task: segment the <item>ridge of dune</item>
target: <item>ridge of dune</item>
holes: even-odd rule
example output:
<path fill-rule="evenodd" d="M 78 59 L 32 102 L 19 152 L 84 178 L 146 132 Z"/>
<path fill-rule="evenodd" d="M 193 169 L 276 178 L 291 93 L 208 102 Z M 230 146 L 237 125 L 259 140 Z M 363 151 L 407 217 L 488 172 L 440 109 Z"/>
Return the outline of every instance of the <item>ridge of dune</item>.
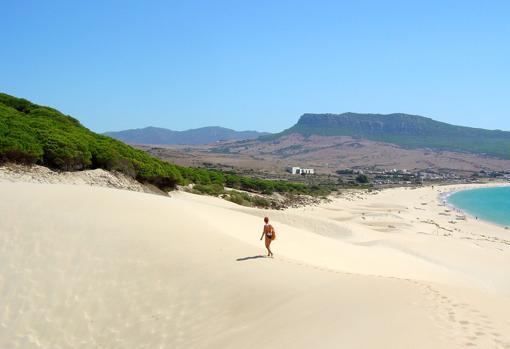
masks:
<path fill-rule="evenodd" d="M 258 241 L 254 238 L 261 217 L 268 213 L 282 232 L 277 240 L 279 253 L 291 258 L 301 260 L 316 265 L 325 266 L 342 271 L 364 274 L 416 279 L 453 285 L 475 287 L 490 291 L 501 292 L 510 295 L 510 281 L 504 269 L 495 269 L 494 266 L 508 264 L 510 260 L 510 246 L 502 244 L 506 252 L 486 255 L 486 248 L 482 248 L 473 242 L 473 238 L 461 235 L 454 237 L 446 236 L 424 218 L 412 218 L 417 211 L 406 212 L 395 202 L 388 206 L 393 213 L 383 209 L 386 215 L 395 216 L 390 222 L 392 232 L 378 231 L 370 223 L 359 218 L 370 217 L 367 200 L 377 201 L 385 200 L 384 196 L 391 195 L 396 190 L 388 190 L 376 196 L 368 194 L 365 199 L 349 206 L 344 206 L 344 211 L 351 215 L 350 221 L 337 222 L 327 209 L 345 203 L 344 198 L 320 207 L 310 207 L 280 211 L 272 211 L 241 207 L 235 204 L 213 198 L 184 193 L 174 194 L 174 199 L 182 203 L 191 202 L 201 207 L 202 217 L 208 216 L 210 226 L 223 227 L 224 233 L 253 245 L 258 245 Z M 423 188 L 412 194 L 427 193 L 438 210 L 444 209 L 434 197 L 438 193 L 430 188 Z M 487 225 L 504 236 L 504 229 L 480 221 L 483 230 Z M 397 227 L 400 221 L 408 222 L 405 226 Z M 239 213 L 245 215 L 240 224 Z M 376 203 L 375 206 L 384 207 L 383 203 Z M 378 218 L 378 212 L 371 212 Z M 407 190 L 397 189 L 398 193 Z M 493 243 L 488 249 L 494 248 Z M 361 211 L 367 211 L 363 216 Z M 246 227 L 252 230 L 247 232 Z"/>
<path fill-rule="evenodd" d="M 231 348 L 280 347 L 307 348 L 320 344 L 321 348 L 354 347 L 420 348 L 509 347 L 510 326 L 505 309 L 510 305 L 509 274 L 495 266 L 508 265 L 510 255 L 504 229 L 484 222 L 458 222 L 453 231 L 447 224 L 449 217 L 437 215 L 445 209 L 437 201 L 437 194 L 447 188 L 399 189 L 383 191 L 374 195 L 355 194 L 357 199 L 343 197 L 321 206 L 275 211 L 244 208 L 219 199 L 179 192 L 167 197 L 81 185 L 0 183 L 2 218 L 0 228 L 0 347 L 13 348 L 166 347 Z M 263 258 L 264 250 L 260 242 L 261 218 L 267 214 L 277 229 L 273 259 Z M 429 223 L 430 219 L 453 232 L 436 234 L 437 226 Z M 474 237 L 485 229 L 492 239 L 478 240 Z M 429 211 L 418 210 L 422 203 L 426 203 Z"/>
<path fill-rule="evenodd" d="M 11 163 L 0 166 L 0 182 L 13 182 L 54 184 L 87 185 L 110 188 L 121 189 L 139 192 L 165 194 L 153 186 L 145 185 L 122 173 L 118 172 L 99 169 L 76 171 L 55 171 L 47 167 L 36 165 L 29 166 L 20 164 Z"/>

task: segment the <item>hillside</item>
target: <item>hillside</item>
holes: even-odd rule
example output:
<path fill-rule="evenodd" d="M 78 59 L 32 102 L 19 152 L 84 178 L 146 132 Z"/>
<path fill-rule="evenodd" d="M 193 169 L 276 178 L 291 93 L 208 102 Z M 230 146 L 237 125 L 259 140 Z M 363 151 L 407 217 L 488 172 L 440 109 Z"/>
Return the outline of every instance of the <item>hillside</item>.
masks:
<path fill-rule="evenodd" d="M 186 145 L 207 144 L 219 141 L 238 141 L 242 140 L 255 139 L 261 136 L 268 135 L 268 133 L 253 131 L 236 131 L 231 129 L 220 127 L 206 127 L 181 131 L 176 131 L 163 128 L 151 127 L 127 130 L 115 132 L 107 132 L 103 134 L 125 142 L 135 144 L 147 144 L 158 145 L 179 144 Z"/>
<path fill-rule="evenodd" d="M 298 166 L 315 168 L 319 173 L 334 174 L 338 169 L 353 168 L 372 168 L 381 170 L 396 169 L 403 169 L 419 171 L 428 170 L 445 172 L 452 171 L 467 176 L 480 171 L 508 171 L 510 167 L 510 160 L 503 159 L 472 153 L 415 148 L 406 148 L 389 143 L 373 141 L 345 136 L 305 136 L 298 134 L 290 134 L 271 141 L 252 140 L 248 141 L 226 143 L 216 146 L 199 146 L 183 148 L 177 146 L 157 147 L 149 148 L 149 152 L 153 155 L 176 164 L 187 166 L 215 166 L 219 168 L 228 168 L 264 171 L 284 174 L 286 167 Z"/>
<path fill-rule="evenodd" d="M 52 108 L 36 105 L 26 100 L 0 93 L 0 161 L 9 161 L 30 164 L 39 164 L 50 168 L 62 170 L 81 170 L 91 168 L 99 168 L 119 171 L 142 182 L 151 183 L 163 189 L 169 189 L 184 180 L 181 171 L 175 166 L 150 156 L 144 152 L 133 148 L 119 141 L 95 133 L 82 126 L 79 121 Z"/>
<path fill-rule="evenodd" d="M 495 130 L 488 130 L 452 125 L 421 116 L 402 114 L 367 114 L 346 113 L 342 114 L 303 114 L 297 124 L 278 134 L 272 135 L 265 138 L 272 140 L 291 134 L 299 134 L 307 137 L 312 135 L 323 136 L 345 136 L 389 143 L 412 149 L 421 148 L 483 154 L 505 159 L 510 159 L 510 132 Z"/>
<path fill-rule="evenodd" d="M 112 138 L 94 133 L 83 126 L 79 121 L 52 108 L 37 105 L 27 100 L 0 93 L 0 162 L 13 162 L 27 164 L 36 164 L 54 169 L 67 171 L 99 168 L 123 173 L 143 183 L 152 184 L 163 190 L 171 190 L 177 185 L 197 184 L 222 186 L 269 194 L 275 192 L 291 192 L 301 194 L 324 194 L 323 190 L 302 184 L 283 181 L 274 181 L 240 176 L 230 173 L 178 166 L 161 160 Z"/>

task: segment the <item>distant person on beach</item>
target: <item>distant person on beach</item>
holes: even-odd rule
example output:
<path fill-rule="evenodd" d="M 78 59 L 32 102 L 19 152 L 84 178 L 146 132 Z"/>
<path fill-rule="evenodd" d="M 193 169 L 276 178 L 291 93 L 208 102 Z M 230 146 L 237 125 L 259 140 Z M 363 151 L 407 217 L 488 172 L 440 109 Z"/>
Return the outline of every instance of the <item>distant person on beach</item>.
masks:
<path fill-rule="evenodd" d="M 264 221 L 265 222 L 262 235 L 260 239 L 261 241 L 265 236 L 265 246 L 268 251 L 268 257 L 273 257 L 273 254 L 270 248 L 271 241 L 275 239 L 275 231 L 272 225 L 269 224 L 269 218 L 265 216 Z"/>

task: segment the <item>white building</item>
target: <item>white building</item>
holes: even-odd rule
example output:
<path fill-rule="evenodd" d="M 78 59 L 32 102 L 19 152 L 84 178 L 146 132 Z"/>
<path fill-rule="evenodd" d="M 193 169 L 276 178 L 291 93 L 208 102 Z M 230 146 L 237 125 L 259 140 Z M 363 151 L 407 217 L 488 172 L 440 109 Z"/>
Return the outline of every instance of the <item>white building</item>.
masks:
<path fill-rule="evenodd" d="M 292 174 L 313 174 L 315 173 L 314 169 L 308 169 L 297 167 L 293 167 L 289 169 Z"/>

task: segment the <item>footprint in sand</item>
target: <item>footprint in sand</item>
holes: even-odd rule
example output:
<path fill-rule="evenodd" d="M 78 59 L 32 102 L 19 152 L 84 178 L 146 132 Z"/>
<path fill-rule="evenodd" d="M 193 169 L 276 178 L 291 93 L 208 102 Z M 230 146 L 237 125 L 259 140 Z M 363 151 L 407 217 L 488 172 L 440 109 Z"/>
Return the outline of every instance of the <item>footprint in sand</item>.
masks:
<path fill-rule="evenodd" d="M 487 315 L 482 313 L 469 304 L 460 302 L 455 302 L 430 285 L 423 283 L 412 282 L 418 285 L 425 294 L 428 299 L 432 300 L 433 304 L 431 309 L 438 324 L 450 333 L 449 338 L 459 341 L 459 345 L 466 347 L 476 347 L 483 348 L 487 347 L 506 348 L 510 348 L 510 340 L 503 341 L 499 332 L 495 331 L 492 323 Z"/>
<path fill-rule="evenodd" d="M 501 334 L 494 330 L 494 326 L 487 315 L 482 313 L 477 309 L 467 303 L 461 302 L 454 302 L 453 299 L 445 295 L 431 285 L 415 280 L 392 277 L 383 277 L 387 279 L 396 279 L 406 281 L 415 285 L 424 292 L 426 297 L 432 301 L 432 313 L 438 324 L 450 333 L 447 337 L 460 342 L 459 345 L 466 347 L 475 347 L 482 348 L 486 347 L 505 348 L 510 348 L 510 339 L 503 340 Z M 287 261 L 301 266 L 327 272 L 339 274 L 353 274 L 324 268 L 294 261 Z"/>

